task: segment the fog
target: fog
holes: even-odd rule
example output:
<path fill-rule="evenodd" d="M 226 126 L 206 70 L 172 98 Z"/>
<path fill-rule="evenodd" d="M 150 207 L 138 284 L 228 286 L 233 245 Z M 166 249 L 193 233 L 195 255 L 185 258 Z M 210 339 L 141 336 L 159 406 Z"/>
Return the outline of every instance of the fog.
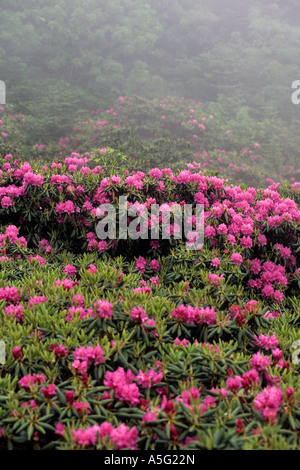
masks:
<path fill-rule="evenodd" d="M 225 127 L 227 122 L 245 123 L 240 133 L 249 133 L 249 139 L 261 143 L 270 160 L 274 152 L 274 159 L 295 165 L 299 162 L 297 129 L 299 125 L 300 108 L 292 97 L 292 83 L 299 78 L 299 56 L 300 46 L 299 5 L 295 0 L 251 0 L 245 3 L 238 0 L 119 0 L 60 0 L 55 2 L 47 0 L 25 0 L 21 2 L 1 0 L 0 23 L 0 79 L 6 84 L 6 102 L 19 112 L 32 117 L 31 134 L 32 143 L 66 136 L 78 118 L 91 110 L 111 108 L 119 96 L 143 96 L 153 100 L 171 96 L 194 100 L 219 112 Z"/>

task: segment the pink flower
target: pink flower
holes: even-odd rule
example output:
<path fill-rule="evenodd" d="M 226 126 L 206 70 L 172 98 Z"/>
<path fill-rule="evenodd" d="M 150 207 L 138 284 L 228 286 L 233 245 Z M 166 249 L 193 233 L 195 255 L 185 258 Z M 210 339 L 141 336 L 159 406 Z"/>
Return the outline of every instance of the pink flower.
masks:
<path fill-rule="evenodd" d="M 237 265 L 240 265 L 242 263 L 243 259 L 241 254 L 239 253 L 233 253 L 230 258 L 233 263 Z"/>
<path fill-rule="evenodd" d="M 16 242 L 18 237 L 19 231 L 15 225 L 9 225 L 6 230 L 5 233 L 5 237 L 6 235 L 9 239 L 10 243 L 12 243 Z"/>
<path fill-rule="evenodd" d="M 239 376 L 235 376 L 234 378 L 232 377 L 229 378 L 226 383 L 227 388 L 233 393 L 235 394 L 239 391 L 238 390 L 242 388 L 242 378 Z"/>
<path fill-rule="evenodd" d="M 95 265 L 91 264 L 90 264 L 88 268 L 88 271 L 93 274 L 94 274 L 98 271 Z"/>
<path fill-rule="evenodd" d="M 48 387 L 42 387 L 41 390 L 45 398 L 45 399 L 49 399 L 56 395 L 56 386 L 53 384 L 49 384 Z"/>
<path fill-rule="evenodd" d="M 154 272 L 158 272 L 159 271 L 161 267 L 159 262 L 157 260 L 153 259 L 154 260 L 150 261 L 149 265 L 150 269 Z"/>
<path fill-rule="evenodd" d="M 71 277 L 77 276 L 76 275 L 77 271 L 75 266 L 69 264 L 67 265 L 66 265 L 63 272 L 66 274 L 67 274 Z"/>
<path fill-rule="evenodd" d="M 68 349 L 61 344 L 59 345 L 53 344 L 49 346 L 50 350 L 50 351 L 54 351 L 56 357 L 58 358 L 62 358 L 67 356 L 68 354 Z"/>
<path fill-rule="evenodd" d="M 191 172 L 188 170 L 182 170 L 177 177 L 177 183 L 180 184 L 186 184 L 190 182 L 191 176 Z"/>
<path fill-rule="evenodd" d="M 80 294 L 76 295 L 73 295 L 72 299 L 72 303 L 82 307 L 84 307 L 84 297 Z"/>
<path fill-rule="evenodd" d="M 29 257 L 29 261 L 32 265 L 32 262 L 37 261 L 40 266 L 44 265 L 45 263 L 46 265 L 46 259 L 39 255 L 30 255 Z"/>
<path fill-rule="evenodd" d="M 246 391 L 251 389 L 254 385 L 255 386 L 259 385 L 260 381 L 259 376 L 257 370 L 253 369 L 250 370 L 242 375 L 242 385 L 243 387 Z"/>
<path fill-rule="evenodd" d="M 47 302 L 47 298 L 43 295 L 41 296 L 35 296 L 30 298 L 28 303 L 30 308 L 34 307 L 32 306 L 34 305 L 38 305 L 38 304 Z"/>
<path fill-rule="evenodd" d="M 224 273 L 222 273 L 219 277 L 217 274 L 213 274 L 209 272 L 208 277 L 208 282 L 215 286 L 220 286 L 222 281 L 224 277 Z"/>
<path fill-rule="evenodd" d="M 133 406 L 135 406 L 139 403 L 140 395 L 139 390 L 136 384 L 131 381 L 136 378 L 133 373 L 129 369 L 126 373 L 123 368 L 120 367 L 114 372 L 107 371 L 105 375 L 104 381 L 104 385 L 110 388 L 115 390 L 115 396 L 118 400 L 127 402 Z"/>
<path fill-rule="evenodd" d="M 160 285 L 160 281 L 158 276 L 154 276 L 156 277 L 152 277 L 151 276 L 150 281 L 153 286 L 158 286 Z"/>
<path fill-rule="evenodd" d="M 280 389 L 274 386 L 264 389 L 260 394 L 258 394 L 254 400 L 254 407 L 257 411 L 261 412 L 263 416 L 268 422 L 273 423 L 276 421 L 276 417 L 278 412 L 281 405 L 283 405 L 284 400 L 283 393 Z"/>
<path fill-rule="evenodd" d="M 153 168 L 149 173 L 152 178 L 155 179 L 160 179 L 163 175 L 162 171 L 161 170 L 157 168 Z"/>
<path fill-rule="evenodd" d="M 15 346 L 12 350 L 13 357 L 18 360 L 21 360 L 23 356 L 21 349 L 21 347 L 17 346 Z"/>
<path fill-rule="evenodd" d="M 64 435 L 65 429 L 64 425 L 60 422 L 58 422 L 55 427 L 55 434 L 62 436 Z"/>
<path fill-rule="evenodd" d="M 67 200 L 67 201 L 63 203 L 63 202 L 57 204 L 55 208 L 56 212 L 60 214 L 66 213 L 67 214 L 74 214 L 75 212 L 75 208 L 74 204 L 71 200 Z"/>
<path fill-rule="evenodd" d="M 135 267 L 140 273 L 144 273 L 146 266 L 147 262 L 146 262 L 145 258 L 144 258 L 140 256 L 140 257 L 136 260 Z"/>
<path fill-rule="evenodd" d="M 228 230 L 227 226 L 224 224 L 220 224 L 217 229 L 218 234 L 223 235 L 227 234 Z"/>
<path fill-rule="evenodd" d="M 266 246 L 267 242 L 267 240 L 265 236 L 266 235 L 260 234 L 258 236 L 259 244 L 262 246 Z"/>
<path fill-rule="evenodd" d="M 259 352 L 255 354 L 254 354 L 251 359 L 250 362 L 250 367 L 254 369 L 258 372 L 262 373 L 266 372 L 271 363 L 270 359 L 268 356 L 264 356 Z"/>
<path fill-rule="evenodd" d="M 141 323 L 145 322 L 149 318 L 147 315 L 145 310 L 140 306 L 136 307 L 135 307 L 130 311 L 132 319 L 139 323 Z"/>
<path fill-rule="evenodd" d="M 24 186 L 30 185 L 39 187 L 43 185 L 44 181 L 44 180 L 43 176 L 39 174 L 37 175 L 31 172 L 26 172 L 28 173 L 25 173 L 23 181 Z"/>
<path fill-rule="evenodd" d="M 2 208 L 7 209 L 13 205 L 12 199 L 10 197 L 6 196 L 4 196 L 1 200 L 1 204 Z"/>
<path fill-rule="evenodd" d="M 17 288 L 14 286 L 11 287 L 7 286 L 3 289 L 4 288 L 0 288 L 0 300 L 4 300 L 7 302 L 17 303 L 20 299 L 20 295 Z"/>
<path fill-rule="evenodd" d="M 4 312 L 8 317 L 12 317 L 17 323 L 24 319 L 24 316 L 25 308 L 23 305 L 19 304 L 17 305 L 10 305 L 4 308 Z"/>
<path fill-rule="evenodd" d="M 141 421 L 141 424 L 143 424 L 157 420 L 157 416 L 155 412 L 149 411 L 145 413 Z"/>
<path fill-rule="evenodd" d="M 20 379 L 18 383 L 24 388 L 28 390 L 33 386 L 45 382 L 46 378 L 44 374 L 34 374 L 32 375 L 28 374 L 26 375 Z"/>
<path fill-rule="evenodd" d="M 272 336 L 267 336 L 260 333 L 259 337 L 257 338 L 256 334 L 254 337 L 256 341 L 254 342 L 257 346 L 266 350 L 272 350 L 276 349 L 279 344 L 279 342 L 274 333 Z"/>
<path fill-rule="evenodd" d="M 104 362 L 105 358 L 105 356 L 104 352 L 101 347 L 97 343 L 96 347 L 92 347 L 92 346 L 76 348 L 74 352 L 74 356 L 75 360 L 86 362 L 88 364 L 93 363 L 94 365 L 98 365 Z"/>
<path fill-rule="evenodd" d="M 106 300 L 96 300 L 98 301 L 94 303 L 94 309 L 96 317 L 101 318 L 111 318 L 113 315 L 113 305 L 109 302 Z"/>
<path fill-rule="evenodd" d="M 243 236 L 240 241 L 241 246 L 242 246 L 249 249 L 251 248 L 253 244 L 252 239 L 248 236 Z"/>
<path fill-rule="evenodd" d="M 78 413 L 82 416 L 85 414 L 90 414 L 90 404 L 91 403 L 82 401 L 80 402 L 75 402 L 74 401 L 73 406 Z"/>
<path fill-rule="evenodd" d="M 189 343 L 189 341 L 185 338 L 182 340 L 180 340 L 177 336 L 174 341 L 174 343 L 176 346 L 180 346 L 187 347 Z"/>
<path fill-rule="evenodd" d="M 219 258 L 216 257 L 212 259 L 211 264 L 213 267 L 218 268 L 220 266 L 220 262 L 221 263 Z"/>
<path fill-rule="evenodd" d="M 215 238 L 213 237 L 216 235 L 216 231 L 214 227 L 210 226 L 206 226 L 208 227 L 205 227 L 204 232 L 204 236 L 209 239 Z"/>
<path fill-rule="evenodd" d="M 138 384 L 142 385 L 143 388 L 151 388 L 153 384 L 158 384 L 162 381 L 163 375 L 162 371 L 158 373 L 153 369 L 148 370 L 150 371 L 145 372 L 145 373 L 140 370 L 136 378 L 138 383 Z"/>

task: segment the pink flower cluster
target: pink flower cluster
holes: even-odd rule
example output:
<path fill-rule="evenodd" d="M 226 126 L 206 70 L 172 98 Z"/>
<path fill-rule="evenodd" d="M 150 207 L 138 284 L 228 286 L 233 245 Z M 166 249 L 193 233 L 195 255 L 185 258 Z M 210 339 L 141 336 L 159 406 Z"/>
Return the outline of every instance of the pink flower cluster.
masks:
<path fill-rule="evenodd" d="M 246 303 L 244 303 L 243 308 L 239 305 L 233 304 L 229 309 L 230 314 L 232 318 L 234 318 L 236 322 L 240 325 L 244 324 L 246 320 L 246 317 L 250 315 L 251 316 L 257 314 L 259 310 L 259 306 L 257 301 L 253 300 L 250 301 Z"/>
<path fill-rule="evenodd" d="M 75 209 L 75 207 L 73 201 L 69 200 L 65 201 L 67 202 L 62 202 L 57 204 L 55 208 L 56 212 L 59 214 L 74 214 L 76 210 L 77 212 L 79 208 Z"/>
<path fill-rule="evenodd" d="M 43 296 L 38 296 L 34 295 L 36 296 L 31 297 L 28 302 L 30 308 L 34 307 L 32 306 L 34 305 L 38 305 L 38 304 L 47 302 L 47 300 L 46 296 L 42 295 Z"/>
<path fill-rule="evenodd" d="M 113 314 L 113 305 L 109 302 L 105 300 L 100 300 L 99 298 L 94 304 L 93 310 L 97 318 L 105 319 L 109 319 L 112 318 Z"/>
<path fill-rule="evenodd" d="M 140 256 L 140 257 L 136 259 L 135 265 L 135 269 L 137 269 L 140 273 L 144 273 L 146 268 L 147 263 L 146 259 Z"/>
<path fill-rule="evenodd" d="M 137 382 L 140 386 L 141 384 L 143 388 L 151 388 L 155 383 L 155 385 L 159 384 L 162 380 L 163 376 L 163 372 L 157 372 L 153 369 L 149 369 L 151 370 L 145 372 L 145 373 L 140 370 L 139 371 L 138 375 L 136 377 Z"/>
<path fill-rule="evenodd" d="M 67 265 L 66 265 L 63 272 L 69 276 L 69 277 L 73 277 L 76 276 L 77 272 L 77 271 L 76 267 L 70 264 L 69 264 Z"/>
<path fill-rule="evenodd" d="M 139 285 L 138 287 L 133 289 L 133 294 L 137 293 L 141 293 L 143 292 L 147 294 L 150 294 L 151 292 L 151 287 L 148 286 L 146 281 L 145 280 L 141 280 L 139 281 Z"/>
<path fill-rule="evenodd" d="M 92 232 L 87 233 L 88 249 L 90 251 L 97 251 L 101 253 L 102 253 L 108 250 L 109 246 L 107 241 L 103 240 L 97 241 L 96 234 Z"/>
<path fill-rule="evenodd" d="M 267 350 L 273 350 L 277 348 L 279 344 L 279 342 L 275 334 L 270 335 L 272 336 L 267 336 L 261 333 L 260 334 L 258 338 L 256 335 L 254 336 L 255 340 L 254 344 L 260 348 Z"/>
<path fill-rule="evenodd" d="M 277 415 L 280 408 L 284 402 L 284 398 L 283 393 L 281 389 L 275 386 L 270 387 L 266 388 L 254 398 L 254 408 L 262 414 L 266 421 L 271 423 L 275 423 Z"/>
<path fill-rule="evenodd" d="M 44 383 L 46 380 L 46 376 L 43 374 L 36 374 L 36 373 L 32 375 L 28 374 L 21 378 L 18 383 L 19 383 L 19 385 L 27 390 L 29 390 L 33 387 L 40 384 Z"/>
<path fill-rule="evenodd" d="M 8 303 L 12 303 L 17 304 L 20 300 L 21 297 L 17 288 L 18 287 L 13 286 L 11 287 L 7 286 L 4 288 L 0 288 L 0 300 L 3 300 L 7 302 Z"/>
<path fill-rule="evenodd" d="M 126 373 L 122 367 L 120 367 L 114 372 L 107 371 L 105 375 L 104 381 L 104 385 L 110 389 L 114 390 L 116 398 L 123 402 L 128 402 L 132 406 L 136 406 L 139 402 L 140 397 L 140 393 L 137 384 L 132 381 L 136 379 L 136 376 L 129 369 Z"/>
<path fill-rule="evenodd" d="M 103 363 L 105 359 L 105 354 L 101 347 L 97 344 L 94 348 L 92 346 L 76 348 L 74 352 L 74 356 L 75 360 L 72 364 L 72 366 L 77 372 L 77 369 L 81 373 L 86 373 L 89 365 L 92 364 L 95 366 Z"/>
<path fill-rule="evenodd" d="M 251 389 L 251 388 L 259 385 L 260 384 L 260 380 L 258 372 L 254 369 L 252 369 L 245 373 L 241 376 L 236 376 L 228 378 L 226 384 L 227 388 L 233 393 L 236 394 L 239 390 L 239 389 L 243 388 L 247 391 Z"/>
<path fill-rule="evenodd" d="M 23 237 L 18 237 L 19 233 L 19 232 L 18 228 L 14 225 L 9 225 L 6 229 L 4 234 L 0 234 L 0 248 L 4 248 L 9 244 L 15 244 L 19 243 L 21 248 L 23 248 L 27 246 L 27 242 L 25 238 Z"/>
<path fill-rule="evenodd" d="M 53 287 L 58 286 L 58 287 L 62 286 L 64 290 L 68 291 L 72 290 L 75 286 L 79 284 L 79 281 L 73 281 L 70 279 L 65 279 L 62 281 L 59 279 L 58 278 L 55 282 Z"/>
<path fill-rule="evenodd" d="M 220 286 L 222 281 L 224 278 L 224 273 L 222 273 L 219 277 L 217 274 L 213 274 L 209 272 L 208 277 L 208 282 L 214 286 Z"/>
<path fill-rule="evenodd" d="M 52 252 L 53 250 L 53 248 L 46 239 L 41 239 L 38 246 L 42 253 L 48 254 Z"/>
<path fill-rule="evenodd" d="M 213 307 L 193 307 L 189 305 L 187 306 L 181 304 L 171 312 L 171 317 L 176 319 L 181 322 L 198 325 L 204 324 L 208 325 L 212 325 L 216 324 L 218 317 L 217 313 Z"/>
<path fill-rule="evenodd" d="M 26 188 L 27 185 L 30 185 L 39 187 L 43 185 L 44 181 L 44 179 L 42 175 L 41 174 L 37 174 L 37 175 L 32 172 L 26 172 L 23 179 L 23 184 Z"/>
<path fill-rule="evenodd" d="M 249 280 L 248 285 L 251 289 L 256 289 L 261 290 L 262 296 L 273 299 L 276 303 L 284 301 L 284 295 L 276 286 L 282 289 L 287 288 L 288 281 L 285 267 L 281 265 L 277 265 L 270 261 L 267 261 L 262 265 L 261 270 L 262 271 L 259 278 Z M 253 270 L 253 263 L 252 265 L 252 272 Z"/>
<path fill-rule="evenodd" d="M 215 398 L 209 395 L 208 395 L 200 402 L 200 391 L 194 387 L 190 387 L 189 389 L 181 392 L 181 396 L 176 398 L 176 402 L 183 402 L 187 408 L 189 408 L 192 412 L 196 412 L 195 411 L 201 415 L 205 413 L 209 409 L 215 408 L 216 404 Z"/>
<path fill-rule="evenodd" d="M 83 447 L 88 447 L 95 446 L 99 443 L 100 448 L 104 449 L 106 444 L 112 444 L 116 450 L 125 449 L 136 450 L 137 448 L 138 433 L 136 427 L 129 428 L 123 423 L 117 427 L 115 429 L 112 424 L 104 421 L 100 426 L 96 424 L 91 427 L 84 429 L 80 428 L 77 430 L 72 429 L 73 437 L 73 442 Z"/>
<path fill-rule="evenodd" d="M 24 306 L 20 304 L 16 305 L 10 304 L 10 305 L 5 307 L 4 309 L 4 313 L 9 317 L 16 321 L 16 323 L 21 322 L 21 320 L 23 320 L 25 316 L 25 314 L 24 316 L 25 308 Z"/>

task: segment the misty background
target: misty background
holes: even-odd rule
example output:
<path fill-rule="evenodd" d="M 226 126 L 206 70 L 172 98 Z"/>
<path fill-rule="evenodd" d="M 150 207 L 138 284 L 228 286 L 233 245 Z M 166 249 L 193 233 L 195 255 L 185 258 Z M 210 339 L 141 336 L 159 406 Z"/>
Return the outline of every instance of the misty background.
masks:
<path fill-rule="evenodd" d="M 205 105 L 212 104 L 224 121 L 244 122 L 240 132 L 259 140 L 272 160 L 272 154 L 288 163 L 298 164 L 299 158 L 299 140 L 300 108 L 291 102 L 292 82 L 299 78 L 300 26 L 299 3 L 295 0 L 157 0 L 60 0 L 55 2 L 47 0 L 1 0 L 0 21 L 0 79 L 6 83 L 6 101 L 18 112 L 31 116 L 28 138 L 31 143 L 44 142 L 68 135 L 76 121 L 92 110 L 110 108 L 119 96 L 144 96 L 150 99 L 174 96 L 201 101 Z"/>

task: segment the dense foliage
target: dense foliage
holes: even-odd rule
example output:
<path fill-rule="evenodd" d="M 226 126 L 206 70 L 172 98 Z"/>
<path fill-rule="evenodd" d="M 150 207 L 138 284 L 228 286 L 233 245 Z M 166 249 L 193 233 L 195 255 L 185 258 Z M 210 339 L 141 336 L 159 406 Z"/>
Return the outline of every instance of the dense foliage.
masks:
<path fill-rule="evenodd" d="M 34 117 L 33 131 L 36 138 L 58 137 L 69 132 L 73 123 L 74 114 L 82 114 L 82 110 L 92 109 L 95 103 L 100 107 L 109 108 L 116 96 L 136 94 L 153 97 L 168 95 L 182 96 L 204 102 L 221 104 L 232 120 L 244 107 L 253 120 L 269 120 L 273 125 L 272 137 L 276 143 L 278 119 L 288 125 L 294 122 L 299 126 L 299 109 L 291 103 L 292 82 L 298 79 L 298 55 L 300 39 L 297 17 L 297 3 L 293 0 L 284 1 L 276 0 L 241 2 L 237 0 L 222 2 L 218 0 L 146 0 L 107 1 L 101 0 L 61 0 L 57 2 L 34 0 L 14 1 L 3 0 L 1 6 L 0 29 L 0 79 L 5 81 L 7 88 L 7 103 L 18 105 L 18 111 Z"/>
<path fill-rule="evenodd" d="M 82 120 L 75 122 L 70 133 L 56 140 L 33 141 L 32 128 L 34 124 L 31 116 L 24 115 L 16 112 L 14 106 L 1 107 L 0 132 L 0 150 L 3 156 L 10 152 L 16 157 L 26 157 L 32 160 L 52 161 L 55 155 L 66 156 L 72 153 L 79 154 L 84 153 L 96 163 L 103 154 L 109 155 L 107 164 L 116 166 L 126 162 L 126 168 L 145 171 L 157 166 L 170 168 L 177 170 L 192 164 L 221 175 L 232 183 L 252 185 L 262 187 L 276 181 L 288 180 L 292 183 L 300 180 L 299 148 L 297 146 L 296 130 L 294 126 L 282 127 L 280 122 L 276 124 L 276 128 L 267 120 L 261 121 L 251 120 L 246 111 L 241 110 L 237 119 L 230 119 L 222 107 L 212 103 L 205 105 L 201 102 L 172 97 L 150 100 L 144 97 L 125 97 L 120 96 L 111 108 L 93 110 Z M 276 138 L 272 135 L 276 129 Z"/>
<path fill-rule="evenodd" d="M 2 0 L 0 20 L 0 80 L 6 82 L 6 105 L 0 106 L 0 449 L 31 450 L 63 449 L 200 450 L 299 450 L 300 416 L 299 358 L 300 326 L 300 164 L 299 109 L 292 102 L 292 82 L 297 80 L 300 37 L 295 0 L 238 1 L 204 0 L 80 0 L 22 0 Z M 124 222 L 131 235 L 124 237 Z"/>
<path fill-rule="evenodd" d="M 0 446 L 17 449 L 184 449 L 299 449 L 300 410 L 299 401 L 299 369 L 295 344 L 299 337 L 299 183 L 281 185 L 274 183 L 265 189 L 241 188 L 215 176 L 210 176 L 198 168 L 173 172 L 168 168 L 154 168 L 149 171 L 128 171 L 122 164 L 118 171 L 105 160 L 96 165 L 88 154 L 72 154 L 56 158 L 50 165 L 22 161 L 8 154 L 2 159 L 0 177 L 1 270 L 0 277 L 0 333 L 6 347 L 6 360 L 1 369 L 0 388 Z M 118 213 L 120 195 L 127 196 L 129 206 L 141 212 L 156 202 L 164 207 L 158 220 L 159 240 L 97 239 L 96 228 L 104 214 L 96 211 L 100 204 L 111 203 Z M 204 247 L 199 250 L 188 250 L 184 239 L 177 239 L 173 216 L 173 204 L 204 204 Z M 170 237 L 162 238 L 167 227 L 164 216 L 171 213 Z M 198 221 L 191 217 L 192 229 Z M 129 214 L 128 224 L 135 219 Z"/>

